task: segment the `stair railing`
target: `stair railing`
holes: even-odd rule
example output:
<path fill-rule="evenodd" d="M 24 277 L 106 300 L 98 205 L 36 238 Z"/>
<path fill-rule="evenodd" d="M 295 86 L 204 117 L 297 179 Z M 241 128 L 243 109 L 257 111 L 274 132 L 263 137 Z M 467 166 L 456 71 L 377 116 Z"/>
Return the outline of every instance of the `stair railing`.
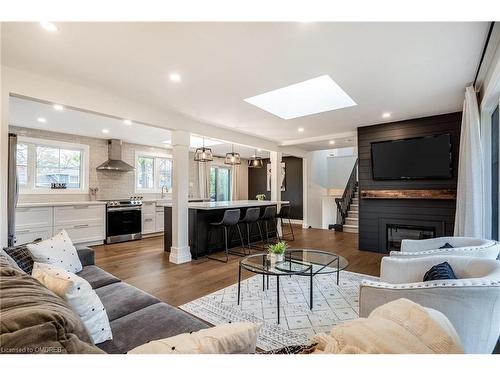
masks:
<path fill-rule="evenodd" d="M 350 208 L 351 203 L 357 188 L 357 177 L 358 159 L 356 159 L 352 170 L 341 198 L 336 198 L 335 201 L 337 209 L 337 217 L 336 224 L 333 225 L 333 228 L 337 231 L 342 231 L 346 220 L 347 214 Z"/>

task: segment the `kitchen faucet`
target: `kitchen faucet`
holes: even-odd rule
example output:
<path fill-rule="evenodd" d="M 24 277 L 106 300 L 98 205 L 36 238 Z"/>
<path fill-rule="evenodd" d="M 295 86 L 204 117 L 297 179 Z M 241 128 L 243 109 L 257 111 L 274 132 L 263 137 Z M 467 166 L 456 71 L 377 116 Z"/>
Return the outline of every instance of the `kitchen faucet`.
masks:
<path fill-rule="evenodd" d="M 163 184 L 161 191 L 161 199 L 164 199 L 165 196 L 168 192 L 168 187 L 164 185 Z"/>

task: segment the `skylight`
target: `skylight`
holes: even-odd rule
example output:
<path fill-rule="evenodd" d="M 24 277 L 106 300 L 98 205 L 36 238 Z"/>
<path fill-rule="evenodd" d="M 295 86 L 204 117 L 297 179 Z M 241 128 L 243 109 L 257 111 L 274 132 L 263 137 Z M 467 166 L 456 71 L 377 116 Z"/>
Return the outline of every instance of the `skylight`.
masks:
<path fill-rule="evenodd" d="M 245 99 L 245 101 L 286 120 L 324 112 L 353 106 L 357 105 L 347 93 L 328 75 L 325 75 L 301 82 Z"/>

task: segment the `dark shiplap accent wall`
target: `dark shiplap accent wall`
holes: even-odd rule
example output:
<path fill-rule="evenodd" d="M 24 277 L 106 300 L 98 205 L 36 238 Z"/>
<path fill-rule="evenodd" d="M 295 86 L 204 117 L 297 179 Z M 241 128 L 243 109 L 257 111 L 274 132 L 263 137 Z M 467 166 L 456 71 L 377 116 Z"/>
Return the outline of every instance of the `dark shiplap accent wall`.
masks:
<path fill-rule="evenodd" d="M 286 191 L 281 193 L 282 200 L 290 201 L 291 207 L 291 219 L 303 220 L 303 185 L 302 162 L 302 158 L 293 157 L 283 157 L 282 159 L 286 166 Z M 266 199 L 270 199 L 270 192 L 267 191 L 267 175 L 266 166 L 270 159 L 264 159 L 264 168 L 249 168 L 248 181 L 248 195 L 249 199 L 255 199 L 256 194 L 266 194 Z"/>
<path fill-rule="evenodd" d="M 462 112 L 448 114 L 408 120 L 358 128 L 359 170 L 359 182 L 360 190 L 421 189 L 456 189 L 457 185 L 458 156 L 459 151 L 461 120 Z M 450 134 L 452 144 L 453 178 L 444 180 L 409 180 L 377 181 L 372 179 L 370 144 L 372 142 L 400 139 L 441 134 Z M 442 222 L 445 235 L 452 235 L 454 226 L 455 206 L 455 201 L 421 200 L 396 200 L 360 199 L 359 214 L 359 249 L 384 253 L 387 251 L 380 247 L 381 223 L 389 219 L 412 220 Z"/>

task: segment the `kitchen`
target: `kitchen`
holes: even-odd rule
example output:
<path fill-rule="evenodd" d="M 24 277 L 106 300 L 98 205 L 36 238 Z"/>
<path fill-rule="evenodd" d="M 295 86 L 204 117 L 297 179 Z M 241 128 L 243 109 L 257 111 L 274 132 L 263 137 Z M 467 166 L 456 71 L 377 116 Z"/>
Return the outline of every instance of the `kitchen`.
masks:
<path fill-rule="evenodd" d="M 11 96 L 10 100 L 9 127 L 11 147 L 10 164 L 17 167 L 9 169 L 17 172 L 18 194 L 8 198 L 11 209 L 15 210 L 15 224 L 9 232 L 11 244 L 19 245 L 39 239 L 46 239 L 65 229 L 75 244 L 93 245 L 106 244 L 163 235 L 165 207 L 171 205 L 172 195 L 172 156 L 169 130 L 135 122 L 85 111 L 47 102 Z M 191 135 L 189 170 L 189 202 L 194 203 L 217 201 L 239 201 L 248 199 L 248 166 L 269 157 L 269 152 L 228 144 L 218 140 Z M 198 150 L 211 152 L 213 160 L 210 164 L 196 161 Z M 241 164 L 229 165 L 224 158 L 227 154 L 240 157 Z M 9 177 L 11 191 L 15 191 L 16 174 Z"/>

